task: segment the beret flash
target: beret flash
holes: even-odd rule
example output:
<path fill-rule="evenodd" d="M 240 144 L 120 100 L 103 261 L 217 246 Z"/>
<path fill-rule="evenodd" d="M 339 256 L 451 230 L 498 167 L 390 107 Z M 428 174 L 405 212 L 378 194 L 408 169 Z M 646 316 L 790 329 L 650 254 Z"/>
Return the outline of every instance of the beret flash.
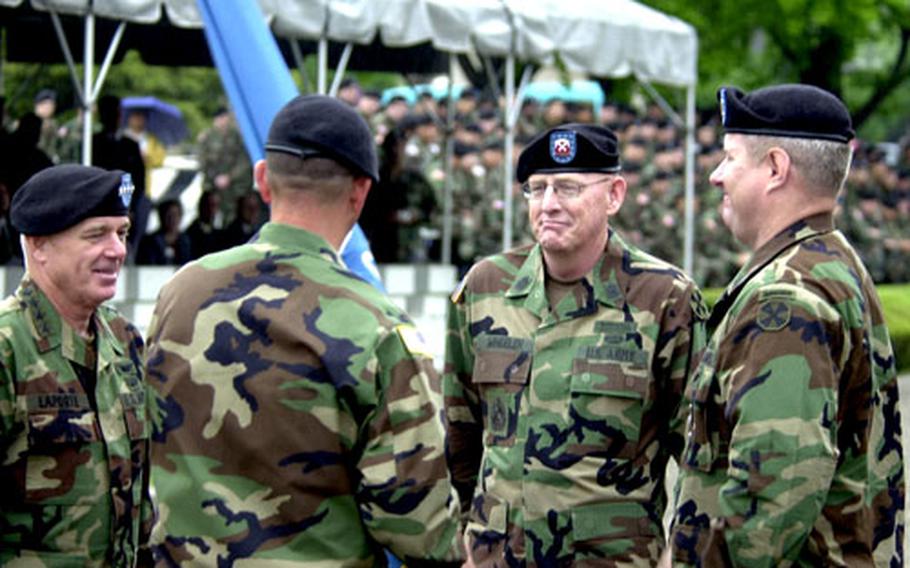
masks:
<path fill-rule="evenodd" d="M 609 173 L 621 171 L 616 136 L 612 131 L 604 127 L 587 124 L 572 123 L 553 128 L 532 140 L 520 155 L 517 167 L 517 180 L 523 184 L 533 173 L 588 172 L 604 172 Z"/>
<path fill-rule="evenodd" d="M 130 174 L 117 170 L 110 171 L 95 167 L 71 164 L 50 167 L 40 171 L 27 180 L 15 193 L 11 203 L 10 219 L 13 226 L 22 234 L 37 236 L 54 234 L 73 226 L 90 217 L 115 216 L 127 216 L 134 188 Z"/>
<path fill-rule="evenodd" d="M 736 133 L 829 140 L 844 143 L 849 142 L 854 136 L 850 114 L 844 104 L 834 95 L 815 86 L 796 84 L 785 84 L 758 89 L 747 94 L 733 87 L 721 87 L 717 93 L 723 126 L 727 133 Z"/>
<path fill-rule="evenodd" d="M 272 121 L 265 147 L 266 151 L 287 153 L 305 159 L 311 157 L 325 157 L 336 161 L 350 168 L 355 172 L 378 181 L 378 161 L 372 135 L 364 119 L 347 104 L 335 98 L 322 95 L 303 95 L 293 99 L 280 110 Z"/>

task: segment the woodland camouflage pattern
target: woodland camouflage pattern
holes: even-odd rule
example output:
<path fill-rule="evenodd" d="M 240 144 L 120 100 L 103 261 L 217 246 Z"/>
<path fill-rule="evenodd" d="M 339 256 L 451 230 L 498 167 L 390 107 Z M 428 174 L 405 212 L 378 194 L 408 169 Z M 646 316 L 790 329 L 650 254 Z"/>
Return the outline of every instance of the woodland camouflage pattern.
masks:
<path fill-rule="evenodd" d="M 262 228 L 258 241 L 205 257 L 183 268 L 161 291 L 149 333 L 149 380 L 156 394 L 150 405 L 154 425 L 152 461 L 160 517 L 151 537 L 158 565 L 368 567 L 384 561 L 383 546 L 404 559 L 457 559 L 458 525 L 457 497 L 450 483 L 445 461 L 440 380 L 412 321 L 386 297 L 346 270 L 325 239 L 288 225 L 269 223 Z"/>
<path fill-rule="evenodd" d="M 469 552 L 477 566 L 654 566 L 665 541 L 661 518 L 666 505 L 663 480 L 668 459 L 682 450 L 684 421 L 679 414 L 687 372 L 704 342 L 705 309 L 696 286 L 679 270 L 630 246 L 614 231 L 601 260 L 551 312 L 547 301 L 542 253 L 538 245 L 525 246 L 475 264 L 454 296 L 448 327 L 444 388 L 453 474 L 467 518 L 465 533 Z"/>
<path fill-rule="evenodd" d="M 101 305 L 94 314 L 97 352 L 62 319 L 47 298 L 26 275 L 16 292 L 0 304 L 0 445 L 2 456 L 0 475 L 0 566 L 58 567 L 135 566 L 140 545 L 146 544 L 151 523 L 151 506 L 148 496 L 148 432 L 144 381 L 142 371 L 143 343 L 137 330 L 112 309 Z M 97 373 L 95 392 L 86 392 L 74 369 L 75 364 Z M 92 400 L 98 401 L 95 413 Z"/>
<path fill-rule="evenodd" d="M 904 487 L 901 431 L 895 363 L 879 300 L 870 277 L 855 252 L 833 225 L 830 215 L 822 214 L 800 221 L 761 247 L 729 286 L 711 318 L 719 323 L 686 394 L 691 400 L 690 420 L 680 477 L 672 539 L 675 563 L 715 567 L 732 564 L 754 566 L 902 566 Z"/>

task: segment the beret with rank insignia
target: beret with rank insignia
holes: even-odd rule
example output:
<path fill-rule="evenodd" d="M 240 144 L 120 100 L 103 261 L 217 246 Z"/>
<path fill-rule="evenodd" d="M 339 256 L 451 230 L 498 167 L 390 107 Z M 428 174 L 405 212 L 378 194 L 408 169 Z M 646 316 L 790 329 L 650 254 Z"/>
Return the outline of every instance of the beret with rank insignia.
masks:
<path fill-rule="evenodd" d="M 44 169 L 35 174 L 16 191 L 11 202 L 10 220 L 13 226 L 22 234 L 35 236 L 55 234 L 69 228 L 90 217 L 127 216 L 134 187 L 130 174 L 117 170 L 106 170 L 96 167 L 73 164 L 65 164 Z"/>
<path fill-rule="evenodd" d="M 572 123 L 554 128 L 531 140 L 520 156 L 517 167 L 517 181 L 523 184 L 533 173 L 596 172 L 615 173 L 621 171 L 616 136 L 612 131 L 605 127 L 588 124 Z"/>

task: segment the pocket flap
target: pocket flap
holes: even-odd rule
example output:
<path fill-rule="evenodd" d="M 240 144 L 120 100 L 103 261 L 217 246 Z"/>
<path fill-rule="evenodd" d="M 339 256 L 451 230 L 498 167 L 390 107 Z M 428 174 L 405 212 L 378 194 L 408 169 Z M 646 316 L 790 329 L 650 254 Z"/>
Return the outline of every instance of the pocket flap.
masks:
<path fill-rule="evenodd" d="M 503 336 L 483 335 L 477 338 L 475 346 L 476 352 L 474 367 L 472 376 L 475 383 L 526 384 L 530 374 L 533 342 L 529 339 Z"/>
<path fill-rule="evenodd" d="M 28 417 L 28 441 L 31 446 L 42 446 L 58 444 L 85 443 L 99 441 L 100 435 L 95 415 L 91 410 L 83 409 L 60 409 L 55 411 L 45 412 L 29 412 Z"/>

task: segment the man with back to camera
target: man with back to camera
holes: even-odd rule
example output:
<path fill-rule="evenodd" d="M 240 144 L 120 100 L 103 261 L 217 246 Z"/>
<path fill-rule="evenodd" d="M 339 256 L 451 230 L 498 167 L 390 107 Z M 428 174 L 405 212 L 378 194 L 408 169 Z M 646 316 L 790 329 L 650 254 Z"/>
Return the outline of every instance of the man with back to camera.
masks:
<path fill-rule="evenodd" d="M 115 295 L 119 272 L 125 260 L 129 202 L 134 189 L 129 174 L 80 165 L 62 165 L 45 169 L 28 180 L 12 198 L 11 222 L 21 234 L 26 270 L 17 291 L 0 305 L 0 488 L 0 563 L 4 566 L 44 566 L 129 567 L 145 564 L 152 513 L 148 484 L 148 437 L 144 376 L 142 369 L 143 343 L 137 329 L 103 303 Z"/>
<path fill-rule="evenodd" d="M 711 175 L 711 182 L 723 191 L 721 217 L 736 239 L 754 251 L 750 260 L 730 283 L 711 314 L 711 323 L 717 326 L 687 392 L 691 405 L 686 444 L 683 453 L 671 540 L 674 564 L 704 566 L 893 566 L 902 564 L 904 481 L 899 404 L 894 357 L 875 285 L 853 248 L 833 225 L 832 213 L 850 165 L 853 130 L 847 108 L 832 94 L 808 85 L 778 85 L 746 93 L 731 87 L 717 91 L 725 131 L 723 160 Z"/>
<path fill-rule="evenodd" d="M 151 540 L 158 565 L 220 566 L 243 562 L 255 565 L 346 567 L 384 565 L 383 547 L 414 567 L 459 565 L 457 501 L 446 467 L 440 384 L 430 356 L 410 318 L 376 289 L 347 270 L 336 253 L 359 214 L 378 170 L 375 149 L 367 124 L 344 101 L 313 95 L 294 98 L 275 116 L 269 131 L 265 160 L 255 165 L 255 178 L 263 198 L 271 207 L 271 217 L 252 242 L 210 255 L 183 268 L 160 292 L 149 334 L 148 368 L 156 394 L 151 405 L 155 428 L 152 458 L 160 519 Z"/>
<path fill-rule="evenodd" d="M 603 127 L 569 123 L 552 129 L 529 143 L 518 160 L 517 178 L 529 203 L 529 219 L 537 242 L 482 260 L 471 269 L 454 295 L 449 315 L 444 389 L 450 438 L 450 465 L 466 519 L 465 542 L 471 564 L 478 566 L 557 566 L 654 565 L 664 547 L 663 514 L 666 503 L 663 478 L 669 457 L 678 455 L 683 443 L 682 397 L 688 372 L 703 343 L 705 310 L 697 287 L 680 270 L 631 246 L 608 223 L 620 208 L 628 188 L 621 174 L 615 134 Z"/>

